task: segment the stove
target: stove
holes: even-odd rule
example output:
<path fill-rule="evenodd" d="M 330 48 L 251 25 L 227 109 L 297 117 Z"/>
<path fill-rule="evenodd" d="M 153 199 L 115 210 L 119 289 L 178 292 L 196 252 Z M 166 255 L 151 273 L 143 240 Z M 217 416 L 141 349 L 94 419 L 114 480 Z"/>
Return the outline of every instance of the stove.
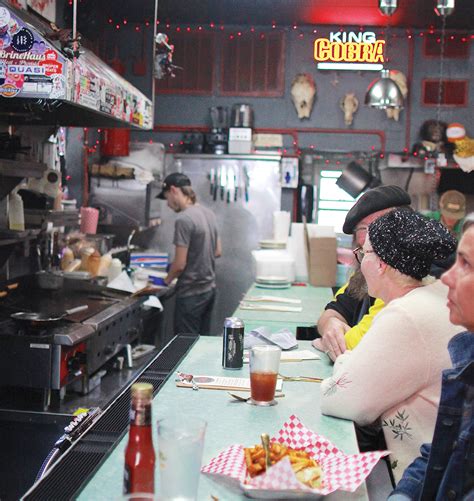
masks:
<path fill-rule="evenodd" d="M 141 321 L 141 305 L 145 299 L 112 292 L 98 287 L 82 291 L 68 289 L 52 292 L 35 289 L 23 284 L 10 294 L 7 301 L 0 302 L 0 385 L 37 389 L 42 389 L 45 393 L 45 408 L 51 397 L 51 392 L 64 390 L 68 385 L 79 380 L 83 389 L 83 393 L 88 393 L 89 378 L 100 369 L 105 363 L 125 350 L 129 351 L 130 344 L 139 338 Z M 10 318 L 10 314 L 16 311 L 28 310 L 49 313 L 60 311 L 87 303 L 89 308 L 45 327 L 31 327 Z"/>

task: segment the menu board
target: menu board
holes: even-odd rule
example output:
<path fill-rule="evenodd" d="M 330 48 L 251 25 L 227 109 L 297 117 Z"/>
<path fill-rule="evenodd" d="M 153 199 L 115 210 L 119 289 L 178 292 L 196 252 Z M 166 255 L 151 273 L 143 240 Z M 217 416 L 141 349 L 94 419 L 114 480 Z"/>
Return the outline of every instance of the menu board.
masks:
<path fill-rule="evenodd" d="M 7 8 L 0 6 L 0 98 L 12 98 L 16 97 L 35 98 L 61 99 L 67 97 L 66 85 L 67 61 L 55 48 L 33 29 Z"/>

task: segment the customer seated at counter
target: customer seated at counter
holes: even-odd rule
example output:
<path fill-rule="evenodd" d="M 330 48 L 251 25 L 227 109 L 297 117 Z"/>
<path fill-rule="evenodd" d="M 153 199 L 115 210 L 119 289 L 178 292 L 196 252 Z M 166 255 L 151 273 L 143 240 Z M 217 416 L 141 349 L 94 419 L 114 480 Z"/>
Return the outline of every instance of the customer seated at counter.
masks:
<path fill-rule="evenodd" d="M 427 277 L 432 261 L 448 256 L 456 247 L 456 240 L 444 226 L 409 209 L 398 209 L 385 214 L 369 225 L 367 238 L 362 249 L 358 250 L 362 272 L 367 282 L 369 296 L 383 299 L 385 306 L 377 315 L 368 331 L 355 350 L 341 355 L 336 362 L 333 376 L 322 382 L 321 410 L 325 414 L 350 419 L 363 426 L 380 422 L 388 448 L 392 453 L 390 458 L 395 479 L 399 479 L 407 465 L 417 456 L 420 445 L 431 439 L 439 401 L 441 372 L 449 363 L 448 342 L 459 330 L 450 322 L 447 304 L 447 287 L 432 277 Z"/>
<path fill-rule="evenodd" d="M 351 277 L 350 281 L 337 292 L 334 300 L 327 304 L 324 312 L 318 320 L 318 331 L 322 338 L 313 341 L 313 347 L 323 351 L 334 360 L 347 349 L 353 349 L 357 345 L 369 328 L 375 315 L 383 308 L 383 302 L 379 299 L 369 297 L 365 280 L 358 266 Z M 365 241 L 368 225 L 384 214 L 398 207 L 409 206 L 411 199 L 408 193 L 398 186 L 388 185 L 374 188 L 364 193 L 347 214 L 343 227 L 344 234 L 353 234 L 356 246 L 362 246 Z"/>
<path fill-rule="evenodd" d="M 390 501 L 422 500 L 474 499 L 474 361 L 474 310 L 472 302 L 474 295 L 474 212 L 467 216 L 463 229 L 463 235 L 459 245 L 455 265 L 441 277 L 441 281 L 449 287 L 448 302 L 451 323 L 465 327 L 468 331 L 457 334 L 449 343 L 448 347 L 453 367 L 443 372 L 440 404 L 432 443 L 421 446 L 421 454 L 405 471 L 395 490 L 389 498 Z"/>

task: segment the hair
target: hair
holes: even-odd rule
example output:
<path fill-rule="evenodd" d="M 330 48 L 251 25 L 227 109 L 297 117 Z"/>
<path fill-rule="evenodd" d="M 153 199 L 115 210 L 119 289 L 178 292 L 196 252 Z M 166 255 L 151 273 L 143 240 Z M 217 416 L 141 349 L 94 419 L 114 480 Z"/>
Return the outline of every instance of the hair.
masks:
<path fill-rule="evenodd" d="M 467 229 L 473 225 L 474 225 L 474 212 L 472 212 L 468 214 L 467 215 L 462 226 L 462 233 L 464 233 Z"/>
<path fill-rule="evenodd" d="M 196 194 L 192 188 L 191 186 L 181 186 L 183 187 L 179 187 L 183 194 L 189 198 L 191 199 L 192 204 L 195 204 L 197 199 Z"/>

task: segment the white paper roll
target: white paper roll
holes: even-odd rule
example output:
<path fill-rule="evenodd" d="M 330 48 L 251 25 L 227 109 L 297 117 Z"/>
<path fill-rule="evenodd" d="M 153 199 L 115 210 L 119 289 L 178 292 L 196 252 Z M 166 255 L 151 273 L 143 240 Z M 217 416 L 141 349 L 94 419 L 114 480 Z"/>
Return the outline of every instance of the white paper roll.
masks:
<path fill-rule="evenodd" d="M 289 233 L 290 225 L 290 213 L 286 211 L 274 211 L 273 214 L 273 239 L 277 241 L 287 241 Z"/>

